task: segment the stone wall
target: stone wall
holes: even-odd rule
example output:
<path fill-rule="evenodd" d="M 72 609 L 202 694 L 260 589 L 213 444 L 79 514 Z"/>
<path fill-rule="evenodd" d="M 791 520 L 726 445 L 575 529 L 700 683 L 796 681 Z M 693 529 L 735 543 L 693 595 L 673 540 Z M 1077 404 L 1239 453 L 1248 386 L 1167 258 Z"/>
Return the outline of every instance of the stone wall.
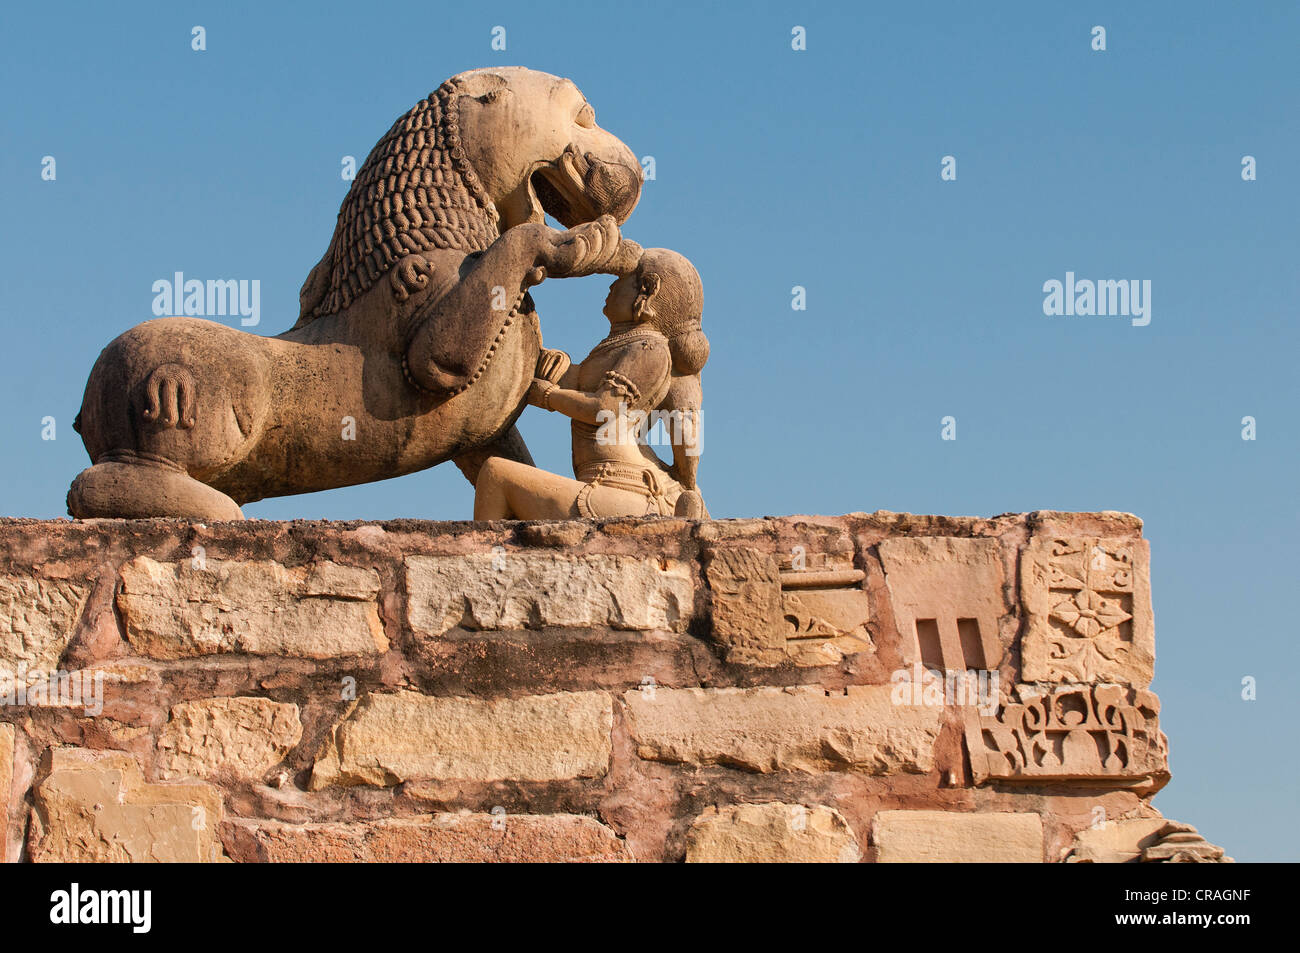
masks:
<path fill-rule="evenodd" d="M 1223 852 L 1155 812 L 1148 800 L 1170 777 L 1151 681 L 1154 653 L 1147 544 L 1133 515 L 1041 512 L 984 519 L 880 514 L 698 522 L 665 519 L 484 524 L 415 522 L 0 521 L 0 826 L 6 860 L 62 860 L 1009 861 L 1219 859 Z"/>

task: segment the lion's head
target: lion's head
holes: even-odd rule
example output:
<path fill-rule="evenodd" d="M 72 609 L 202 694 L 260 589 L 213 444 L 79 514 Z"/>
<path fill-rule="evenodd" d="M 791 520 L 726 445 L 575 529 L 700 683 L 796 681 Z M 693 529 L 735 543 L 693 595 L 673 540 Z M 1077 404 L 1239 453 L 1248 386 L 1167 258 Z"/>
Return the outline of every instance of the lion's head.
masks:
<path fill-rule="evenodd" d="M 302 288 L 299 327 L 321 316 L 344 310 L 407 255 L 435 248 L 454 248 L 470 253 L 485 249 L 502 231 L 524 222 L 541 222 L 548 213 L 568 228 L 610 214 L 623 224 L 639 200 L 643 175 L 633 152 L 617 138 L 596 125 L 593 109 L 572 81 L 520 67 L 471 70 L 451 78 L 395 122 L 366 158 L 343 202 L 329 250 Z"/>

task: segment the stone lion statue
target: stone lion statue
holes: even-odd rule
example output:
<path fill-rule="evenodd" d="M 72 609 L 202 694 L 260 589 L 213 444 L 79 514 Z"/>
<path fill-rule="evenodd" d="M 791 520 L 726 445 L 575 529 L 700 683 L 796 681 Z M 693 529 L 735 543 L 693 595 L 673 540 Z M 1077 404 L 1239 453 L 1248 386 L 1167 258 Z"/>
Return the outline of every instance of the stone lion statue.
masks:
<path fill-rule="evenodd" d="M 303 493 L 385 479 L 454 460 L 472 481 L 489 456 L 532 463 L 514 424 L 524 406 L 542 344 L 529 288 L 547 278 L 624 271 L 641 251 L 618 232 L 638 202 L 643 177 L 635 155 L 619 139 L 597 126 L 592 108 L 571 81 L 520 67 L 469 71 L 453 77 L 399 119 L 371 151 L 343 202 L 330 246 L 302 286 L 298 323 L 278 337 L 259 337 L 213 321 L 169 316 L 140 324 L 109 343 L 92 369 L 75 426 L 93 463 L 74 480 L 67 497 L 72 517 L 242 519 L 241 504 L 270 496 Z M 545 212 L 565 226 L 563 232 L 544 225 Z"/>

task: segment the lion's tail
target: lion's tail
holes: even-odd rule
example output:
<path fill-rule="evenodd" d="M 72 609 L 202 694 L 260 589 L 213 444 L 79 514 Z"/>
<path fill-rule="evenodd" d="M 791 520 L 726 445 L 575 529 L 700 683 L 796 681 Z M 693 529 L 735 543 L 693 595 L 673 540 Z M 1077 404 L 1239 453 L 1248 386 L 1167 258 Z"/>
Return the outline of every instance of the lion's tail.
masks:
<path fill-rule="evenodd" d="M 190 429 L 195 425 L 196 391 L 195 381 L 189 369 L 180 364 L 168 363 L 155 368 L 146 379 L 144 386 L 145 405 L 141 413 L 145 420 L 159 423 L 168 428 Z"/>

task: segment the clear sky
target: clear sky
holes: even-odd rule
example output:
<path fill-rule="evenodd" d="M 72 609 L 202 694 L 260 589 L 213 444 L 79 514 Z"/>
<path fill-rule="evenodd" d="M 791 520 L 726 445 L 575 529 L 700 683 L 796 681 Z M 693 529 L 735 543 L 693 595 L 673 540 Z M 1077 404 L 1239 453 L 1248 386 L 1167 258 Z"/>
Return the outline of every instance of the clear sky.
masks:
<path fill-rule="evenodd" d="M 88 460 L 72 424 L 93 359 L 114 335 L 151 316 L 152 282 L 173 275 L 261 280 L 261 334 L 293 325 L 301 283 L 328 243 L 343 193 L 342 156 L 362 158 L 396 118 L 450 75 L 480 65 L 524 65 L 573 78 L 596 108 L 597 120 L 657 167 L 624 234 L 648 246 L 671 246 L 694 260 L 704 280 L 708 362 L 701 485 L 715 517 L 877 510 L 984 515 L 1042 509 L 1134 511 L 1152 542 L 1161 725 L 1171 738 L 1174 779 L 1154 803 L 1244 860 L 1300 860 L 1297 700 L 1297 311 L 1300 202 L 1300 7 L 1293 3 L 751 3 L 555 3 L 327 3 L 3 4 L 0 22 L 0 304 L 5 340 L 0 354 L 0 514 L 61 518 L 67 484 Z M 255 518 L 469 518 L 472 489 L 451 465 L 385 483 L 248 505 Z M 609 278 L 551 281 L 535 291 L 547 343 L 582 355 L 607 329 L 600 312 Z M 1044 284 L 1081 278 L 1150 280 L 1150 319 L 1044 315 Z M 569 463 L 565 421 L 530 409 L 520 425 L 540 466 L 563 472 Z M 206 28 L 206 51 L 191 50 L 192 26 Z M 793 26 L 806 27 L 807 50 L 791 50 Z M 940 180 L 943 156 L 956 158 L 956 180 Z M 806 288 L 807 310 L 791 310 L 793 286 Z M 491 49 L 493 26 L 506 27 L 506 51 Z M 943 417 L 955 417 L 957 440 L 941 440 Z M 1106 27 L 1106 51 L 1092 50 L 1094 25 Z M 42 180 L 42 157 L 55 157 L 57 179 Z M 1256 157 L 1256 181 L 1242 180 L 1245 155 Z M 1256 679 L 1257 700 L 1242 700 L 1243 678 Z M 1245 416 L 1256 419 L 1256 440 L 1241 439 Z M 56 419 L 55 440 L 41 439 L 45 416 Z"/>

